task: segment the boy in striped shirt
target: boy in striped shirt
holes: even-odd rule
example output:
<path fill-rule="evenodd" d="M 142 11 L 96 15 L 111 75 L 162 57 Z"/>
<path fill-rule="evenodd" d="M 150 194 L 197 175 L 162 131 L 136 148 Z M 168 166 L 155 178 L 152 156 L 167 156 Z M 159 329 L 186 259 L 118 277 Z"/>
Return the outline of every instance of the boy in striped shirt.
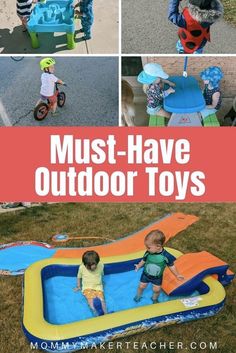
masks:
<path fill-rule="evenodd" d="M 26 32 L 27 30 L 26 26 L 31 14 L 32 10 L 32 4 L 38 2 L 38 0 L 16 0 L 17 14 L 21 21 L 22 22 L 23 32 Z"/>

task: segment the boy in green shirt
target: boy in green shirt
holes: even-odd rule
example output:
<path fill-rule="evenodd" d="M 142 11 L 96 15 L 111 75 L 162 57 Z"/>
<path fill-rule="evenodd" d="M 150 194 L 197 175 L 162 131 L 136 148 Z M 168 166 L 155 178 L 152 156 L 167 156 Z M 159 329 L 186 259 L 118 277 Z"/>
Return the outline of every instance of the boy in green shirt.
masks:
<path fill-rule="evenodd" d="M 163 273 L 166 266 L 168 266 L 173 274 L 180 280 L 182 280 L 185 278 L 179 274 L 174 264 L 175 258 L 167 251 L 163 247 L 165 240 L 165 235 L 159 230 L 154 230 L 146 235 L 144 242 L 147 249 L 142 260 L 137 264 L 135 265 L 135 269 L 137 272 L 140 268 L 144 267 L 143 272 L 141 276 L 139 285 L 136 296 L 135 295 L 134 300 L 138 303 L 141 299 L 142 294 L 148 283 L 152 283 L 153 287 L 153 294 L 152 299 L 153 303 L 157 303 L 161 288 Z"/>

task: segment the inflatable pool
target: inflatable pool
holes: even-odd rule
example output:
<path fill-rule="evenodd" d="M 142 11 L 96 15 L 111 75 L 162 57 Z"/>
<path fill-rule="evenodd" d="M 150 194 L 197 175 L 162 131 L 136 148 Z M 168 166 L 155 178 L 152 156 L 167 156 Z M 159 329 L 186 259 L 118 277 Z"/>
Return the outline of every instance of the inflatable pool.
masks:
<path fill-rule="evenodd" d="M 24 284 L 23 331 L 33 347 L 51 352 L 70 352 L 91 347 L 95 347 L 101 343 L 153 329 L 157 329 L 166 325 L 181 323 L 192 320 L 213 316 L 224 306 L 225 292 L 220 280 L 230 283 L 233 277 L 228 274 L 228 265 L 207 252 L 193 254 L 193 267 L 196 258 L 209 258 L 208 267 L 199 268 L 195 271 L 189 270 L 189 257 L 188 266 L 184 265 L 184 255 L 177 250 L 166 248 L 176 259 L 175 264 L 186 280 L 176 285 L 170 277 L 169 270 L 165 270 L 163 286 L 169 294 L 162 292 L 159 298 L 160 303 L 152 304 L 151 299 L 151 288 L 146 290 L 140 303 L 135 303 L 133 300 L 141 273 L 134 272 L 134 266 L 143 255 L 143 250 L 128 254 L 101 258 L 105 266 L 104 286 L 106 302 L 109 314 L 103 316 L 92 317 L 82 293 L 72 291 L 76 284 L 76 277 L 81 258 L 51 258 L 36 262 L 25 271 Z M 177 287 L 178 296 L 172 296 Z M 217 279 L 210 274 L 217 273 Z"/>

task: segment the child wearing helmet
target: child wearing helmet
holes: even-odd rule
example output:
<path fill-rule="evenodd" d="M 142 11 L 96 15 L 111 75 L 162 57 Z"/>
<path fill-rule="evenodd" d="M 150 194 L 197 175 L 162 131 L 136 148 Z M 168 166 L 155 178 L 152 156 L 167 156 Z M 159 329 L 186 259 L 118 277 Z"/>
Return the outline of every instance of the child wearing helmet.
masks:
<path fill-rule="evenodd" d="M 144 66 L 143 71 L 139 74 L 137 80 L 143 84 L 143 89 L 147 96 L 147 113 L 150 115 L 156 115 L 163 116 L 169 118 L 170 114 L 163 109 L 163 99 L 170 94 L 176 92 L 172 87 L 176 86 L 174 83 L 167 80 L 168 76 L 164 71 L 161 65 L 154 63 L 149 63 Z M 170 87 L 166 90 L 163 89 L 164 83 L 168 84 Z"/>
<path fill-rule="evenodd" d="M 169 4 L 168 19 L 174 24 L 179 27 L 178 35 L 180 39 L 177 41 L 176 48 L 179 54 L 201 54 L 205 46 L 210 39 L 210 26 L 223 16 L 223 6 L 220 0 L 188 0 L 189 3 L 188 6 L 183 9 L 182 13 L 179 12 L 179 7 L 181 0 L 169 0 Z"/>
<path fill-rule="evenodd" d="M 206 105 L 205 109 L 201 111 L 202 118 L 204 119 L 208 116 L 215 113 L 220 109 L 222 101 L 222 97 L 220 89 L 220 82 L 224 76 L 224 75 L 220 67 L 214 66 L 212 66 L 207 68 L 203 71 L 200 74 L 205 86 L 204 87 L 203 94 L 206 104 Z"/>
<path fill-rule="evenodd" d="M 93 9 L 93 0 L 81 0 L 74 6 L 75 10 L 78 6 L 80 10 L 76 10 L 75 13 L 80 19 L 81 17 L 82 32 L 84 32 L 84 39 L 86 40 L 91 39 L 91 28 L 94 20 Z"/>
<path fill-rule="evenodd" d="M 53 58 L 45 58 L 40 61 L 40 67 L 43 72 L 41 76 L 41 87 L 40 91 L 41 99 L 45 100 L 49 100 L 49 101 L 52 105 L 52 115 L 56 115 L 57 101 L 57 97 L 55 94 L 55 83 L 64 84 L 64 82 L 56 77 L 54 74 L 54 66 L 56 62 Z"/>
<path fill-rule="evenodd" d="M 29 20 L 32 10 L 32 5 L 41 0 L 17 0 L 16 2 L 17 14 L 20 19 L 22 24 L 22 28 L 23 32 L 26 32 L 27 30 L 27 26 L 26 28 L 27 23 Z"/>

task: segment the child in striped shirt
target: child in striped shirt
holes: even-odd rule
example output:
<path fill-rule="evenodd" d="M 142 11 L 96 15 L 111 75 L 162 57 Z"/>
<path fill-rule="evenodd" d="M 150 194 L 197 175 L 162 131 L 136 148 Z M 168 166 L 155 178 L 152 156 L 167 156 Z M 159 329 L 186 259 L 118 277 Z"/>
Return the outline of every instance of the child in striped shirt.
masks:
<path fill-rule="evenodd" d="M 32 10 L 32 4 L 38 2 L 38 0 L 16 0 L 17 14 L 21 21 L 22 22 L 23 32 L 26 32 L 27 30 L 26 26 L 31 14 Z"/>

